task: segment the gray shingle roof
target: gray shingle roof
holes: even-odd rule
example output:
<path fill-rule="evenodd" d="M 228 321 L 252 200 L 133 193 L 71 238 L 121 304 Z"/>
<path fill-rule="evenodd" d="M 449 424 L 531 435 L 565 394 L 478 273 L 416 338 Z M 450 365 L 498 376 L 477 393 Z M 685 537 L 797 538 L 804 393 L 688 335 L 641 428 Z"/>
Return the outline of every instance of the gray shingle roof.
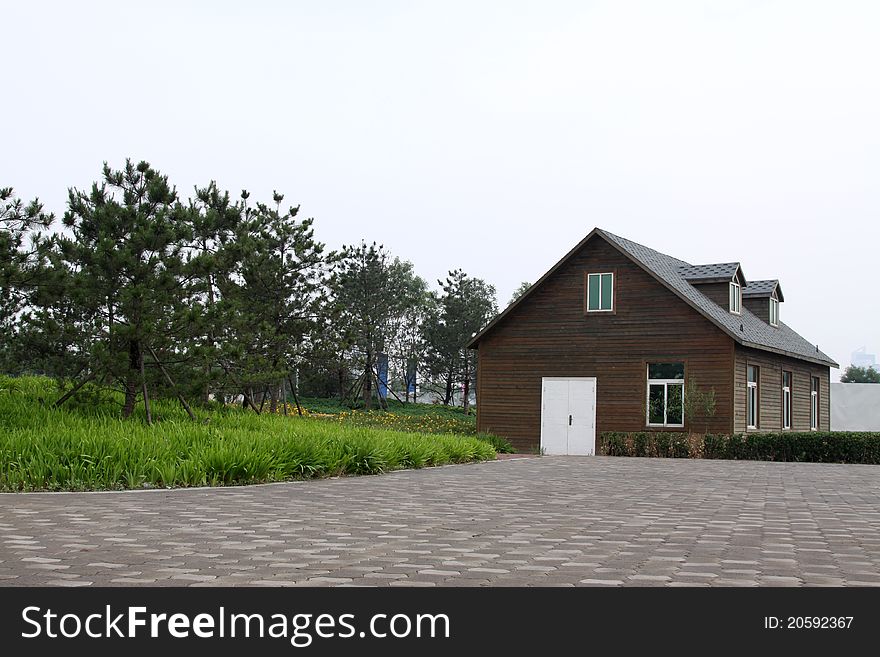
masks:
<path fill-rule="evenodd" d="M 778 280 L 774 279 L 769 280 L 749 281 L 742 291 L 744 297 L 761 297 L 765 296 L 769 297 L 778 286 Z"/>
<path fill-rule="evenodd" d="M 596 232 L 615 245 L 654 275 L 696 309 L 743 345 L 793 356 L 828 365 L 838 367 L 836 362 L 781 321 L 777 328 L 772 327 L 745 308 L 741 309 L 741 315 L 732 314 L 707 297 L 684 277 L 682 271 L 688 271 L 689 264 L 603 230 L 598 228 Z"/>
<path fill-rule="evenodd" d="M 740 266 L 736 261 L 732 263 L 720 263 L 697 265 L 683 265 L 679 266 L 679 273 L 685 280 L 692 281 L 727 281 L 731 280 Z"/>

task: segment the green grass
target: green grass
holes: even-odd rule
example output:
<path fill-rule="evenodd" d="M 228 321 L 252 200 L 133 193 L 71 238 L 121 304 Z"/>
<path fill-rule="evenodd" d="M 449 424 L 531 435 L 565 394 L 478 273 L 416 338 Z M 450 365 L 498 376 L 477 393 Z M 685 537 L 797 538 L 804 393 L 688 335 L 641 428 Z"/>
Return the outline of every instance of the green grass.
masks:
<path fill-rule="evenodd" d="M 235 409 L 196 409 L 197 421 L 192 422 L 174 400 L 156 400 L 153 411 L 158 420 L 152 428 L 144 423 L 142 408 L 132 420 L 120 420 L 120 399 L 92 390 L 82 399 L 70 402 L 58 410 L 50 405 L 60 394 L 51 381 L 37 377 L 14 378 L 0 377 L 0 491 L 133 489 L 154 486 L 167 487 L 246 484 L 340 475 L 375 474 L 390 470 L 494 459 L 496 451 L 488 441 L 461 434 L 439 435 L 416 432 L 409 433 L 343 421 L 261 414 Z"/>
<path fill-rule="evenodd" d="M 375 409 L 370 411 L 348 408 L 335 399 L 305 398 L 301 400 L 301 406 L 314 417 L 354 426 L 371 427 L 397 431 L 436 434 L 453 434 L 473 436 L 492 445 L 500 453 L 511 453 L 515 451 L 508 441 L 501 437 L 490 434 L 477 432 L 476 417 L 473 412 L 465 414 L 462 408 L 433 404 L 402 403 L 395 400 L 388 400 L 388 410 Z"/>
<path fill-rule="evenodd" d="M 387 401 L 388 411 L 397 415 L 420 416 L 426 415 L 461 419 L 468 422 L 474 427 L 476 426 L 476 414 L 472 407 L 466 415 L 463 408 L 459 406 L 448 406 L 441 404 L 431 404 L 410 402 L 405 403 L 389 397 Z M 341 402 L 336 398 L 301 397 L 300 402 L 303 407 L 314 413 L 336 414 L 351 411 L 352 407 Z M 358 411 L 363 411 L 363 405 L 360 401 L 355 407 Z M 374 413 L 383 411 L 377 407 L 378 402 L 374 401 Z"/>

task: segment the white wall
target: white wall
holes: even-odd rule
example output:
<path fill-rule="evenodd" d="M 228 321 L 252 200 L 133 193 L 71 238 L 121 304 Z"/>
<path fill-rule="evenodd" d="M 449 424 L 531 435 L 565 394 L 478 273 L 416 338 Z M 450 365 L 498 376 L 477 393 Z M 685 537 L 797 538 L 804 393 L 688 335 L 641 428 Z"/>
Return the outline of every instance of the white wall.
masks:
<path fill-rule="evenodd" d="M 880 384 L 860 383 L 831 383 L 831 431 L 880 431 Z"/>

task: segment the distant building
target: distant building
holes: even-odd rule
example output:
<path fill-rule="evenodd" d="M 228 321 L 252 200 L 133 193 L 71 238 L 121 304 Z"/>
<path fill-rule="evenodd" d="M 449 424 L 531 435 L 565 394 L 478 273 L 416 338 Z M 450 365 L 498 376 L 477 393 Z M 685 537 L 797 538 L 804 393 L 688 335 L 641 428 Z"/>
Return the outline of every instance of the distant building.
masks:
<path fill-rule="evenodd" d="M 864 346 L 851 353 L 851 363 L 853 366 L 866 368 L 871 367 L 877 368 L 876 358 L 875 354 L 866 353 L 866 348 Z"/>
<path fill-rule="evenodd" d="M 862 383 L 831 383 L 831 431 L 880 431 L 880 384 Z"/>

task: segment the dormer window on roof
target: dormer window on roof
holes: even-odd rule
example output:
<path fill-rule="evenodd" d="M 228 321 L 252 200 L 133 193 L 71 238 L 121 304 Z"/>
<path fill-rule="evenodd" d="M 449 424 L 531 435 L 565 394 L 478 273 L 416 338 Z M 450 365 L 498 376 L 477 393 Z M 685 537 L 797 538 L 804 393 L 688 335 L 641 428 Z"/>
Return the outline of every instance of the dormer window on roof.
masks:
<path fill-rule="evenodd" d="M 780 304 L 784 299 L 781 287 L 778 280 L 774 279 L 751 281 L 743 288 L 743 297 L 745 307 L 758 317 L 771 326 L 775 328 L 779 327 Z"/>
<path fill-rule="evenodd" d="M 730 303 L 729 308 L 731 313 L 736 314 L 740 314 L 741 310 L 742 296 L 742 289 L 738 281 L 735 279 L 729 283 L 729 301 Z"/>
<path fill-rule="evenodd" d="M 769 308 L 769 323 L 771 326 L 778 327 L 779 321 L 779 303 L 778 299 L 771 297 L 769 300 L 770 307 Z"/>
<path fill-rule="evenodd" d="M 692 285 L 699 288 L 701 292 L 716 302 L 722 309 L 726 306 L 730 313 L 740 315 L 742 307 L 743 290 L 748 284 L 739 262 L 731 262 L 696 265 L 683 264 L 677 268 L 682 278 Z"/>

